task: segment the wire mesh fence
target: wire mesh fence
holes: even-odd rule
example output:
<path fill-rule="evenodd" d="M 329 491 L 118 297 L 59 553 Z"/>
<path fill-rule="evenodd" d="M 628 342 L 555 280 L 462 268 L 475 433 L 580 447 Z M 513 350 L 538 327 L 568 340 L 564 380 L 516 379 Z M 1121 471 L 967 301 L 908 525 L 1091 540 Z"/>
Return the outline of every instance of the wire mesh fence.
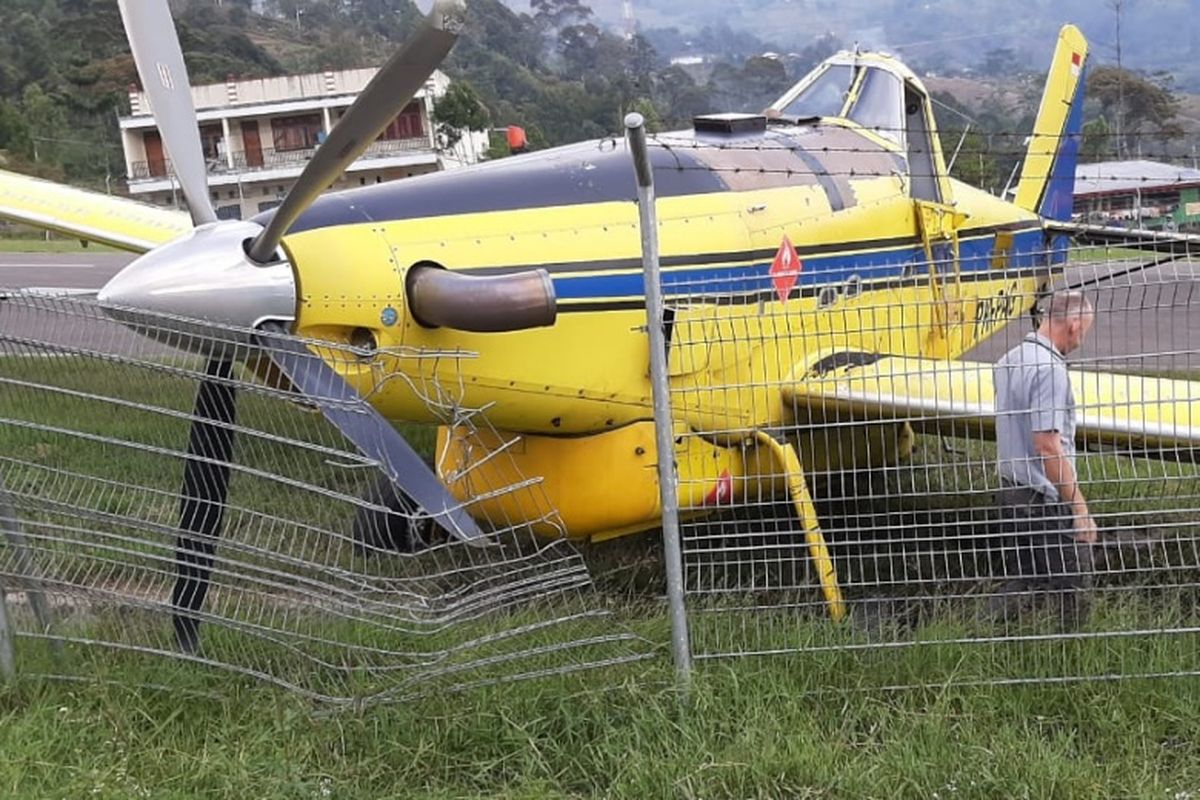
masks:
<path fill-rule="evenodd" d="M 244 331 L 187 328 L 179 321 L 142 315 L 117 322 L 90 300 L 11 291 L 0 305 L 0 503 L 0 579 L 16 635 L 17 674 L 91 678 L 121 664 L 152 682 L 174 661 L 252 676 L 336 707 L 402 699 L 420 694 L 636 660 L 648 655 L 647 643 L 625 631 L 594 598 L 587 569 L 575 549 L 556 535 L 556 514 L 534 476 L 515 485 L 492 483 L 492 473 L 445 475 L 484 534 L 471 540 L 433 518 L 395 487 L 379 458 L 365 455 L 325 419 L 331 405 L 353 418 L 372 414 L 365 401 L 299 395 Z M 445 424 L 465 432 L 496 435 L 477 411 L 457 405 L 455 386 L 428 382 L 419 387 Z M 471 354 L 341 351 L 322 346 L 324 362 L 363 364 L 388 358 L 466 360 Z M 405 428 L 416 448 L 433 466 L 453 461 L 453 439 L 437 446 L 431 428 Z M 526 512 L 519 521 L 475 506 L 478 499 L 510 496 Z M 231 451 L 196 444 L 225 437 Z M 229 399 L 227 414 L 214 413 L 219 395 Z M 225 473 L 228 496 L 212 494 Z M 209 364 L 198 352 L 221 353 Z"/>
<path fill-rule="evenodd" d="M 1185 236 L 1167 253 L 1138 251 L 1147 244 L 1076 246 L 1034 214 L 948 179 L 930 152 L 905 151 L 839 122 L 775 127 L 745 141 L 687 133 L 657 136 L 648 159 L 657 185 L 666 345 L 692 653 L 700 659 L 788 654 L 839 682 L 872 683 L 875 663 L 887 685 L 1052 680 L 1194 672 L 1197 577 L 1197 329 L 1192 320 L 1197 268 Z M 585 563 L 563 536 L 614 538 L 653 523 L 656 506 L 606 518 L 603 495 L 576 492 L 555 475 L 519 475 L 520 437 L 489 425 L 490 407 L 467 407 L 452 365 L 469 365 L 472 353 L 408 349 L 383 351 L 311 341 L 307 358 L 355 378 L 361 397 L 304 393 L 278 353 L 295 338 L 140 315 L 115 320 L 89 301 L 15 291 L 0 306 L 0 478 L 4 480 L 0 576 L 17 629 L 20 670 L 79 676 L 99 654 L 155 665 L 171 658 L 255 676 L 339 706 L 645 658 L 654 649 L 606 613 L 614 598 L 596 598 Z M 1067 364 L 1043 411 L 1064 416 L 1071 396 L 1079 432 L 1067 437 L 1087 515 L 1006 486 L 997 439 L 1022 409 L 997 410 L 998 362 L 1044 322 L 1051 298 L 1065 288 L 1083 292 L 1095 322 Z M 637 408 L 604 428 L 646 427 L 650 402 L 636 356 L 640 283 L 631 216 L 599 204 L 576 219 L 563 216 L 535 236 L 595 234 L 612 259 L 550 265 L 564 314 L 621 313 L 622 341 L 588 367 L 634 369 Z M 403 429 L 484 536 L 471 537 L 396 490 L 384 428 L 367 426 L 371 397 L 398 380 L 444 427 Z M 624 202 L 627 155 L 610 141 L 580 156 L 581 171 Z M 568 476 L 589 458 L 590 430 L 540 431 L 538 440 L 578 444 Z M 568 493 L 591 527 L 570 531 L 555 506 Z M 636 480 L 649 481 L 648 437 L 638 434 Z M 1098 541 L 1075 543 L 1077 517 L 1094 520 Z M 198 646 L 181 648 L 180 626 L 199 629 Z M 205 498 L 225 472 L 228 500 Z M 214 457 L 213 442 L 225 437 L 232 454 Z"/>
<path fill-rule="evenodd" d="M 847 140 L 842 148 L 820 149 L 806 172 L 791 160 L 812 157 L 812 149 L 785 132 L 746 143 L 664 135 L 651 146 L 686 155 L 686 168 L 708 171 L 752 194 L 710 213 L 707 223 L 740 227 L 749 247 L 699 270 L 683 264 L 672 237 L 691 211 L 659 201 L 670 369 L 691 645 L 695 658 L 798 654 L 804 667 L 828 670 L 830 685 L 935 685 L 951 681 L 1017 682 L 1197 673 L 1200 501 L 1195 449 L 1200 440 L 1200 338 L 1193 320 L 1198 268 L 1186 243 L 1167 256 L 1123 248 L 1074 246 L 1033 219 L 989 224 L 990 207 L 973 195 L 956 207 L 921 195 L 912 176 L 869 161 L 888 152 Z M 1057 338 L 1060 324 L 1049 308 L 1075 292 L 1087 300 L 1094 322 L 1077 350 Z M 1031 434 L 1057 431 L 1062 458 L 1043 455 Z M 670 183 L 679 167 L 654 158 L 656 180 Z M 1049 339 L 1051 364 L 1036 363 L 1026 350 Z M 1074 465 L 1078 481 L 1060 479 L 1058 461 Z"/>

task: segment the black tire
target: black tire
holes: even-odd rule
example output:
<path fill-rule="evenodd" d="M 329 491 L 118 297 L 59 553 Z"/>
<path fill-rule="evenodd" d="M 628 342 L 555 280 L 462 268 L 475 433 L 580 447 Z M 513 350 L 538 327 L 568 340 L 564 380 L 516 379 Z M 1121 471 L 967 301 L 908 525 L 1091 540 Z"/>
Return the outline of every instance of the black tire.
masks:
<path fill-rule="evenodd" d="M 387 510 L 365 506 L 360 507 L 355 516 L 353 528 L 354 540 L 359 551 L 367 555 L 380 550 L 408 553 L 416 552 L 427 547 L 435 526 L 414 501 L 385 475 L 380 475 L 362 499 L 370 506 L 384 506 Z"/>

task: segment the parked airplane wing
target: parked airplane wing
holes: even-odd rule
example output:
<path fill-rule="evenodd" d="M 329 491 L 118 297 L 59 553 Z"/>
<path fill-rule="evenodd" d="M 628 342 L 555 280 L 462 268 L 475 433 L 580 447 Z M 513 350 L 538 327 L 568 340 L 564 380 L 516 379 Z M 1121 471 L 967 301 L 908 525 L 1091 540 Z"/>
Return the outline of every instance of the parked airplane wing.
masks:
<path fill-rule="evenodd" d="M 1200 253 L 1200 235 L 1165 231 L 1159 231 L 1077 223 L 1048 221 L 1046 227 L 1048 231 L 1067 234 L 1081 244 L 1100 246 L 1108 246 L 1133 250 L 1142 250 L 1182 256 Z"/>
<path fill-rule="evenodd" d="M 916 430 L 946 434 L 994 437 L 993 364 L 898 357 L 849 352 L 824 352 L 795 371 L 783 391 L 785 401 L 794 406 L 798 416 L 833 424 L 870 420 L 908 421 Z M 1126 374 L 1070 370 L 1077 409 L 1079 443 L 1112 445 L 1158 454 L 1185 457 L 1184 451 L 1200 447 L 1200 381 Z"/>
<path fill-rule="evenodd" d="M 187 213 L 159 208 L 127 199 L 74 188 L 5 171 L 0 171 L 0 217 L 13 221 L 134 252 L 144 252 L 189 232 L 192 226 Z"/>

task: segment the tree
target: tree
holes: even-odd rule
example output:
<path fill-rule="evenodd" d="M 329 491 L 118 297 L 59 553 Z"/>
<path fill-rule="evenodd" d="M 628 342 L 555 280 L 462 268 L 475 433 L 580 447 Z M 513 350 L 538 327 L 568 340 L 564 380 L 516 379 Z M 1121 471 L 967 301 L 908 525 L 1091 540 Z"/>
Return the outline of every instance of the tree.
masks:
<path fill-rule="evenodd" d="M 578 25 L 589 22 L 593 15 L 592 9 L 578 0 L 530 0 L 530 6 L 533 13 L 533 20 L 538 27 L 545 32 L 555 33 L 569 26 Z"/>
<path fill-rule="evenodd" d="M 358 68 L 364 66 L 369 60 L 359 39 L 350 27 L 341 27 L 332 31 L 316 53 L 316 57 L 309 62 L 309 68 L 315 70 L 337 70 Z"/>
<path fill-rule="evenodd" d="M 987 191 L 996 192 L 999 188 L 998 183 L 1007 176 L 1000 176 L 993 146 L 986 134 L 974 130 L 964 132 L 960 131 L 942 131 L 941 140 L 942 149 L 948 159 L 958 153 L 950 169 L 951 175 L 959 180 Z"/>
<path fill-rule="evenodd" d="M 453 149 L 461 140 L 465 131 L 481 132 L 488 129 L 491 120 L 488 112 L 469 83 L 461 80 L 451 84 L 444 95 L 438 99 L 433 112 L 433 120 L 439 140 L 444 148 Z"/>
<path fill-rule="evenodd" d="M 747 110 L 754 112 L 762 111 L 775 101 L 791 87 L 792 82 L 783 63 L 779 59 L 760 56 L 755 56 L 746 60 L 742 67 L 740 79 L 744 89 L 743 107 Z"/>
<path fill-rule="evenodd" d="M 711 74 L 707 88 L 713 111 L 761 112 L 786 91 L 792 82 L 784 65 L 778 59 L 759 56 L 748 58 L 740 68 L 724 63 L 717 64 Z"/>
<path fill-rule="evenodd" d="M 558 31 L 556 50 L 562 61 L 566 75 L 575 79 L 581 79 L 585 76 L 599 71 L 603 76 L 609 73 L 597 70 L 597 48 L 603 42 L 604 34 L 600 28 L 589 22 L 569 25 Z"/>
<path fill-rule="evenodd" d="M 746 58 L 769 51 L 778 51 L 782 49 L 767 43 L 746 31 L 732 29 L 727 22 L 722 21 L 714 25 L 704 27 L 694 38 L 695 44 L 700 51 L 730 62 L 736 63 Z"/>
<path fill-rule="evenodd" d="M 33 157 L 32 139 L 27 125 L 19 109 L 6 101 L 0 100 L 0 150 L 27 158 Z"/>
<path fill-rule="evenodd" d="M 21 112 L 28 126 L 35 160 L 45 159 L 52 162 L 58 160 L 61 150 L 59 141 L 67 129 L 67 116 L 61 105 L 48 95 L 36 84 L 29 84 L 22 95 Z"/>
<path fill-rule="evenodd" d="M 792 63 L 793 77 L 799 78 L 807 74 L 819 64 L 844 48 L 843 43 L 833 34 L 827 32 L 814 40 L 803 48 Z"/>
<path fill-rule="evenodd" d="M 679 66 L 670 66 L 657 74 L 654 86 L 654 97 L 655 103 L 667 125 L 687 125 L 693 118 L 710 110 L 708 94 L 703 87 L 697 85 L 688 73 Z"/>
<path fill-rule="evenodd" d="M 1080 161 L 1085 163 L 1103 161 L 1113 152 L 1113 135 L 1110 127 L 1104 117 L 1098 117 L 1087 122 L 1083 127 L 1083 138 L 1080 151 Z"/>
<path fill-rule="evenodd" d="M 1120 131 L 1120 138 L 1114 137 L 1113 148 L 1114 155 L 1119 158 L 1125 157 L 1132 150 L 1137 151 L 1137 142 L 1143 138 L 1149 138 L 1164 143 L 1184 135 L 1177 118 L 1179 102 L 1173 91 L 1169 74 L 1157 73 L 1149 76 L 1108 65 L 1100 65 L 1090 72 L 1086 86 L 1087 95 L 1098 103 L 1109 127 Z"/>
<path fill-rule="evenodd" d="M 635 100 L 628 106 L 627 111 L 640 114 L 644 119 L 646 131 L 651 134 L 658 133 L 663 129 L 662 120 L 654 103 L 649 98 L 643 97 Z"/>
<path fill-rule="evenodd" d="M 712 111 L 726 112 L 746 110 L 742 106 L 744 98 L 741 71 L 735 66 L 723 62 L 717 64 L 710 74 L 706 89 L 710 102 Z"/>

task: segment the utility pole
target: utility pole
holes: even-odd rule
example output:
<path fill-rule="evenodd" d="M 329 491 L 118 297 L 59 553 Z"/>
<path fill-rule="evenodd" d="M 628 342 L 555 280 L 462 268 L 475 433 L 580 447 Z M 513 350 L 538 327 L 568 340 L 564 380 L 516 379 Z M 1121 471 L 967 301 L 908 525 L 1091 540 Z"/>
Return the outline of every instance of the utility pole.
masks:
<path fill-rule="evenodd" d="M 632 41 L 637 31 L 635 12 L 634 12 L 632 0 L 623 0 L 623 8 L 624 36 L 627 41 Z"/>
<path fill-rule="evenodd" d="M 1116 22 L 1116 56 L 1118 72 L 1117 76 L 1118 82 L 1118 102 L 1117 106 L 1115 132 L 1117 159 L 1121 160 L 1123 156 L 1122 130 L 1124 110 L 1124 76 L 1122 56 L 1122 35 L 1121 28 L 1123 7 L 1126 0 L 1109 0 L 1110 7 L 1114 10 Z"/>

